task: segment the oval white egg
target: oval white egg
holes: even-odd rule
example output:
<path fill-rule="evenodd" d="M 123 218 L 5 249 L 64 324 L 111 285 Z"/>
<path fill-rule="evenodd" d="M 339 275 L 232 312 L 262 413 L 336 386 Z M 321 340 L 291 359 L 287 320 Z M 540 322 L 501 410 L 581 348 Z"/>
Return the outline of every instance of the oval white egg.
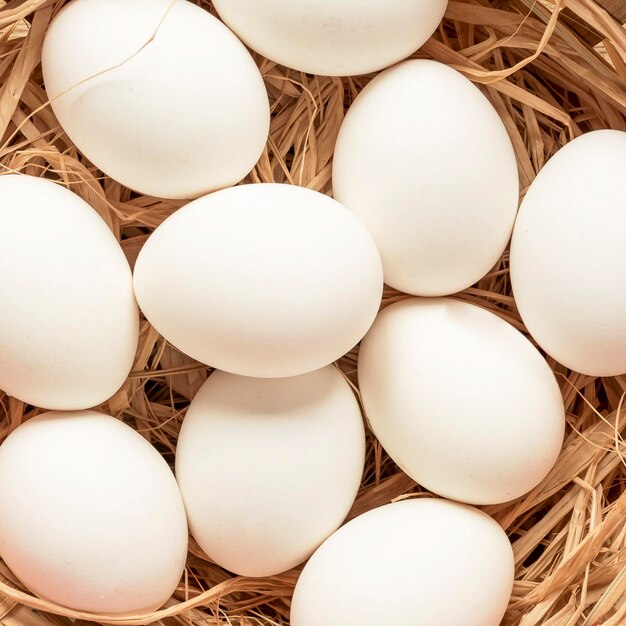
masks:
<path fill-rule="evenodd" d="M 52 107 L 62 126 L 77 147 L 98 167 L 117 181 L 141 193 L 168 198 L 190 198 L 237 183 L 250 172 L 263 151 L 269 130 L 269 103 L 262 78 L 252 58 L 241 42 L 218 20 L 207 11 L 185 0 L 74 0 L 57 15 L 47 31 L 42 52 L 42 65 L 45 84 Z"/>
<path fill-rule="evenodd" d="M 94 406 L 106 400 L 118 390 L 130 371 L 137 347 L 139 321 L 129 266 L 117 240 L 96 211 L 77 195 L 48 180 L 24 175 L 5 175 L 0 178 L 0 281 L 4 288 L 3 305 L 0 309 L 0 387 L 10 395 L 30 404 L 51 409 L 80 409 Z"/>
<path fill-rule="evenodd" d="M 460 626 L 498 626 L 505 612 L 512 589 L 514 569 L 513 553 L 506 534 L 496 522 L 477 509 L 440 499 L 424 498 L 397 502 L 377 508 L 355 518 L 332 535 L 315 553 L 307 563 L 297 583 L 292 601 L 290 621 L 292 626 L 344 626 L 351 624 L 362 626 Z"/>
<path fill-rule="evenodd" d="M 329 197 L 306 188 L 277 184 L 250 184 L 223 190 L 196 200 L 175 212 L 151 235 L 141 251 L 135 265 L 134 282 L 138 303 L 150 322 L 172 344 L 195 359 L 219 369 L 247 376 L 274 377 L 297 375 L 327 365 L 349 351 L 363 337 L 377 313 L 382 291 L 382 269 L 376 246 L 365 228 L 347 209 Z"/>
<path fill-rule="evenodd" d="M 168 600 L 179 582 L 185 564 L 187 549 L 187 528 L 183 503 L 172 472 L 158 452 L 141 436 L 119 420 L 93 411 L 44 413 L 26 422 L 13 431 L 0 447 L 0 556 L 16 576 L 36 595 L 72 609 L 111 614 L 152 611 Z"/>
<path fill-rule="evenodd" d="M 524 323 L 533 337 L 544 350 L 558 361 L 575 371 L 594 376 L 613 376 L 626 372 L 626 248 L 624 237 L 626 230 L 626 186 L 623 181 L 626 162 L 626 132 L 614 130 L 601 130 L 586 134 L 570 142 L 548 161 L 528 190 L 519 212 L 512 239 L 510 261 L 511 280 L 516 303 Z"/>
<path fill-rule="evenodd" d="M 518 174 L 514 151 L 502 121 L 485 96 L 468 80 L 450 67 L 431 60 L 410 60 L 377 75 L 362 91 L 348 110 L 336 143 L 333 165 L 333 190 L 335 198 L 355 213 L 367 226 L 378 246 L 382 258 L 386 284 L 413 295 L 433 296 L 450 294 L 464 289 L 483 277 L 494 265 L 506 247 L 514 222 L 518 199 Z"/>
<path fill-rule="evenodd" d="M 192 534 L 204 551 L 218 564 L 235 573 L 248 576 L 269 576 L 289 569 L 305 560 L 344 520 L 356 496 L 363 470 L 365 449 L 364 430 L 359 405 L 351 388 L 336 367 L 329 366 L 305 375 L 280 379 L 247 378 L 217 371 L 210 376 L 193 400 L 185 417 L 177 445 L 176 476 L 183 496 Z"/>
<path fill-rule="evenodd" d="M 246 44 L 266 57 L 286 66 L 309 73 L 334 76 L 363 74 L 383 69 L 407 57 L 420 47 L 435 30 L 442 19 L 448 0 L 388 0 L 384 3 L 377 0 L 317 0 L 302 2 L 287 0 L 214 0 L 213 4 L 224 21 Z"/>
<path fill-rule="evenodd" d="M 501 503 L 519 497 L 537 485 L 553 466 L 561 449 L 564 433 L 564 406 L 556 379 L 542 356 L 524 336 L 498 316 L 474 305 L 447 298 L 427 299 L 411 298 L 391 305 L 382 312 L 361 344 L 358 366 L 359 383 L 364 409 L 373 431 L 389 455 L 409 476 L 428 489 L 447 498 L 475 504 Z"/>

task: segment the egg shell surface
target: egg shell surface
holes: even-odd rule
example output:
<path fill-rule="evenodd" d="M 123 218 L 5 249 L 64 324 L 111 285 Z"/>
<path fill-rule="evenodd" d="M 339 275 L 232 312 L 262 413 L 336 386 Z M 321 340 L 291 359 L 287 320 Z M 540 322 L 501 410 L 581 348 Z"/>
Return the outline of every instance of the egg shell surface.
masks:
<path fill-rule="evenodd" d="M 378 251 L 369 233 L 352 213 L 328 196 L 302 187 L 279 184 L 250 184 L 222 190 L 191 202 L 166 219 L 149 238 L 137 258 L 134 275 L 135 292 L 141 308 L 154 327 L 177 348 L 203 363 L 240 375 L 264 377 L 280 377 L 296 375 L 325 366 L 349 351 L 364 335 L 377 314 L 382 292 L 382 270 Z"/>
<path fill-rule="evenodd" d="M 85 156 L 112 178 L 138 192 L 164 198 L 190 198 L 237 183 L 249 173 L 262 153 L 269 131 L 269 103 L 262 77 L 250 54 L 232 32 L 206 10 L 186 0 L 74 0 L 63 8 L 51 23 L 44 40 L 42 62 L 45 85 L 53 110 L 67 134 Z"/>
<path fill-rule="evenodd" d="M 16 576 L 36 595 L 72 609 L 111 614 L 150 612 L 159 607 L 170 597 L 180 580 L 187 555 L 187 528 L 183 503 L 172 472 L 162 457 L 143 437 L 119 420 L 93 411 L 47 412 L 25 422 L 10 434 L 0 447 L 0 555 Z"/>
<path fill-rule="evenodd" d="M 291 608 L 291 626 L 344 626 L 348 624 L 363 626 L 387 625 L 402 626 L 498 626 L 505 612 L 512 589 L 514 570 L 513 553 L 506 534 L 495 521 L 479 510 L 440 499 L 422 498 L 397 502 L 374 509 L 353 519 L 330 537 L 314 554 L 306 565 L 296 585 Z"/>
<path fill-rule="evenodd" d="M 601 130 L 587 133 L 566 144 L 545 165 L 531 185 L 520 208 L 512 239 L 510 261 L 511 280 L 516 303 L 523 321 L 533 337 L 546 352 L 568 368 L 593 376 L 612 376 L 626 373 L 626 189 L 624 174 L 626 170 L 626 132 L 615 130 Z"/>
<path fill-rule="evenodd" d="M 390 456 L 409 476 L 434 493 L 451 499 L 474 504 L 491 504 L 509 501 L 528 492 L 544 478 L 556 461 L 562 445 L 565 423 L 562 397 L 554 375 L 537 349 L 515 328 L 491 312 L 468 303 L 448 298 L 410 298 L 387 307 L 379 316 L 361 345 L 358 366 L 359 387 L 365 412 L 374 433 Z"/>
<path fill-rule="evenodd" d="M 435 30 L 445 11 L 447 0 L 348 0 L 310 0 L 295 2 L 291 0 L 214 0 L 213 4 L 224 21 L 248 46 L 264 56 L 290 68 L 315 74 L 335 76 L 362 74 L 380 70 L 406 58 L 421 46 Z"/>
<path fill-rule="evenodd" d="M 363 470 L 365 449 L 364 429 L 359 406 L 352 389 L 333 365 L 304 375 L 278 379 L 249 378 L 217 371 L 210 376 L 193 400 L 184 420 L 177 445 L 176 474 L 184 499 L 192 535 L 207 554 L 221 566 L 235 573 L 248 576 L 268 576 L 285 571 L 301 563 L 343 522 L 357 494 Z"/>
<path fill-rule="evenodd" d="M 377 244 L 382 258 L 386 283 L 404 293 L 426 296 L 446 295 L 465 289 L 491 270 L 508 243 L 517 210 L 519 186 L 516 159 L 507 131 L 497 113 L 485 96 L 469 80 L 448 66 L 431 60 L 410 60 L 397 65 L 376 76 L 359 94 L 347 112 L 336 142 L 332 171 L 334 197 L 357 215 L 368 228 Z"/>
<path fill-rule="evenodd" d="M 0 281 L 4 289 L 3 305 L 0 309 L 0 387 L 10 395 L 30 404 L 51 409 L 81 409 L 94 406 L 106 400 L 119 389 L 130 371 L 137 347 L 139 323 L 138 311 L 133 292 L 131 271 L 118 242 L 106 224 L 93 208 L 77 195 L 54 182 L 32 176 L 11 174 L 0 176 Z"/>

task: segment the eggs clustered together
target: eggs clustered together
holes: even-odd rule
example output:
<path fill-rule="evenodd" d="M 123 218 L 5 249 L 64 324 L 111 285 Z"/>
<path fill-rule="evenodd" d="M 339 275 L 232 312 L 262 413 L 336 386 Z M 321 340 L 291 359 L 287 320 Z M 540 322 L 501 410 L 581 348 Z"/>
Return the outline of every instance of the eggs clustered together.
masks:
<path fill-rule="evenodd" d="M 541 171 L 518 210 L 519 185 L 515 154 L 502 120 L 482 92 L 458 72 L 434 60 L 405 60 L 430 37 L 444 14 L 446 0 L 373 1 L 214 0 L 221 20 L 186 0 L 72 0 L 53 19 L 43 45 L 42 72 L 52 108 L 65 132 L 88 159 L 111 178 L 140 193 L 189 201 L 149 235 L 132 272 L 116 238 L 90 204 L 50 180 L 22 175 L 0 176 L 0 275 L 8 300 L 0 310 L 0 389 L 45 411 L 16 428 L 0 446 L 0 555 L 19 580 L 36 595 L 74 610 L 115 616 L 152 612 L 171 598 L 186 564 L 188 531 L 213 561 L 236 575 L 272 576 L 305 562 L 292 601 L 292 626 L 433 626 L 498 626 L 507 607 L 515 568 L 509 539 L 497 523 L 474 506 L 506 502 L 528 493 L 547 476 L 561 450 L 565 423 L 562 396 L 553 372 L 536 346 L 497 314 L 450 297 L 473 284 L 492 269 L 511 240 L 511 280 L 522 319 L 540 348 L 571 369 L 600 377 L 626 372 L 626 289 L 626 249 L 619 237 L 626 225 L 626 190 L 618 175 L 626 157 L 626 133 L 608 130 L 591 132 L 567 144 Z M 270 109 L 262 77 L 246 46 L 275 62 L 303 71 L 337 77 L 380 71 L 355 99 L 340 129 L 333 160 L 333 197 L 292 184 L 238 184 L 258 162 L 269 133 Z M 174 474 L 154 447 L 124 422 L 91 409 L 115 394 L 129 374 L 137 347 L 140 312 L 176 348 L 215 370 L 192 400 L 180 430 Z M 404 472 L 435 495 L 381 506 L 343 524 L 357 496 L 366 455 L 362 407 L 376 439 Z M 359 397 L 333 363 L 359 343 Z M 408 295 L 379 312 L 383 282 Z M 31 244 L 26 250 L 17 234 L 26 230 Z M 581 281 L 590 292 L 580 299 Z"/>

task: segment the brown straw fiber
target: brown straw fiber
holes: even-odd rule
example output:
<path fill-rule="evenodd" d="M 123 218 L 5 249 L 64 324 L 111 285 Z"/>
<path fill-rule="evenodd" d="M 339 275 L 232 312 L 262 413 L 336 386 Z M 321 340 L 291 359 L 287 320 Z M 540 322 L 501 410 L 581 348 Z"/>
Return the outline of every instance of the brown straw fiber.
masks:
<path fill-rule="evenodd" d="M 626 376 L 600 379 L 573 373 L 550 360 L 562 388 L 568 423 L 564 448 L 555 467 L 545 481 L 525 497 L 505 505 L 484 507 L 506 530 L 513 544 L 517 569 L 512 599 L 503 624 L 525 626 L 626 625 L 626 493 L 625 484 Z M 448 63 L 481 85 L 507 126 L 517 155 L 523 194 L 544 162 L 569 140 L 588 130 L 607 128 L 626 130 L 626 30 L 594 0 L 451 0 L 443 24 L 417 55 Z M 110 225 L 132 262 L 149 232 L 184 203 L 137 195 L 100 173 L 80 154 L 59 126 L 47 102 L 39 63 L 42 39 L 52 16 L 62 7 L 64 0 L 13 0 L 0 4 L 0 172 L 20 172 L 55 179 L 87 200 Z M 261 580 L 233 576 L 211 562 L 192 540 L 185 576 L 165 608 L 152 614 L 113 618 L 72 611 L 32 596 L 0 561 L 0 622 L 5 626 L 82 626 L 85 620 L 113 624 L 214 625 L 288 625 L 290 598 L 298 570 Z M 332 149 L 346 108 L 371 76 L 342 79 L 302 75 L 256 56 L 271 98 L 272 124 L 266 151 L 246 181 L 287 182 L 330 193 Z M 209 370 L 173 349 L 143 320 L 134 369 L 122 389 L 101 408 L 135 427 L 172 462 L 177 434 L 188 403 Z M 400 497 L 414 497 L 423 491 L 394 465 L 369 434 L 367 464 L 360 493 L 350 517 Z M 525 332 L 511 295 L 506 252 L 490 274 L 458 297 L 491 310 Z M 0 392 L 0 439 L 38 411 Z M 357 348 L 338 362 L 342 370 L 355 383 Z M 405 296 L 387 288 L 384 305 Z M 617 11 L 624 10 L 624 1 L 606 0 Z"/>

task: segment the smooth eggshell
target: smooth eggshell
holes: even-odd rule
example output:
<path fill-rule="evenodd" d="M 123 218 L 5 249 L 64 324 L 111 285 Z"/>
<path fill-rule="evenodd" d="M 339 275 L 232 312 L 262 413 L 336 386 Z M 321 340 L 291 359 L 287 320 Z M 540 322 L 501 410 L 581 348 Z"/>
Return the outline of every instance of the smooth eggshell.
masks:
<path fill-rule="evenodd" d="M 220 565 L 233 572 L 248 576 L 268 576 L 287 570 L 302 562 L 342 523 L 356 496 L 363 470 L 365 445 L 362 417 L 353 391 L 336 368 L 328 366 L 302 376 L 279 379 L 246 378 L 218 371 L 212 374 L 193 400 L 184 420 L 177 446 L 176 473 L 186 507 L 191 533 L 206 553 Z"/>
<path fill-rule="evenodd" d="M 57 15 L 47 31 L 42 52 L 43 76 L 53 110 L 70 138 L 93 163 L 114 179 L 141 193 L 170 198 L 189 198 L 237 183 L 252 169 L 264 149 L 269 129 L 269 104 L 262 77 L 246 48 L 222 23 L 207 11 L 185 0 L 74 0 Z"/>
<path fill-rule="evenodd" d="M 439 499 L 424 498 L 397 502 L 375 509 L 355 518 L 331 536 L 312 556 L 298 580 L 292 602 L 290 622 L 292 626 L 382 626 L 498 626 L 505 612 L 512 589 L 514 569 L 513 553 L 506 535 L 496 522 L 477 509 Z"/>
<path fill-rule="evenodd" d="M 420 47 L 435 30 L 443 16 L 448 0 L 311 0 L 295 2 L 291 0 L 214 0 L 213 4 L 226 24 L 250 47 L 268 58 L 286 66 L 309 73 L 335 76 L 363 74 L 383 69 L 407 57 Z"/>
<path fill-rule="evenodd" d="M 139 321 L 129 265 L 115 237 L 96 211 L 77 195 L 49 180 L 23 175 L 5 175 L 0 178 L 0 282 L 3 287 L 3 305 L 0 309 L 0 388 L 27 403 L 51 409 L 80 409 L 94 406 L 106 400 L 118 390 L 130 371 L 137 347 Z"/>
<path fill-rule="evenodd" d="M 47 412 L 29 420 L 15 430 L 0 447 L 0 555 L 16 576 L 36 595 L 70 608 L 100 613 L 133 613 L 155 610 L 169 598 L 180 580 L 187 553 L 187 528 L 183 503 L 172 472 L 157 451 L 141 436 L 119 420 L 93 411 L 82 411 L 77 413 Z"/>
<path fill-rule="evenodd" d="M 544 478 L 557 459 L 564 437 L 564 407 L 556 379 L 542 356 L 522 334 L 496 315 L 474 305 L 447 298 L 428 299 L 411 298 L 389 306 L 379 316 L 361 345 L 358 367 L 359 384 L 365 411 L 373 431 L 391 457 L 409 476 L 428 489 L 447 498 L 475 504 L 489 504 L 509 501 L 529 491 Z"/>
<path fill-rule="evenodd" d="M 531 335 L 545 351 L 568 368 L 593 376 L 611 376 L 626 373 L 626 183 L 626 132 L 614 130 L 602 130 L 585 134 L 566 145 L 546 164 L 528 190 L 519 212 L 512 239 L 510 261 L 511 278 L 515 299 L 522 318 Z"/>
<path fill-rule="evenodd" d="M 250 184 L 224 190 L 205 196 L 176 211 L 151 235 L 139 255 L 135 267 L 135 290 L 140 307 L 154 327 L 172 344 L 195 359 L 219 369 L 247 376 L 274 377 L 297 375 L 327 365 L 350 350 L 363 337 L 377 313 L 382 291 L 382 269 L 376 246 L 365 228 L 347 209 L 329 197 L 306 188 L 277 184 Z"/>
<path fill-rule="evenodd" d="M 357 215 L 369 229 L 378 246 L 382 258 L 386 283 L 405 293 L 427 296 L 445 295 L 463 290 L 485 275 L 495 264 L 507 245 L 517 210 L 519 184 L 515 154 L 503 123 L 485 96 L 467 79 L 450 67 L 431 60 L 411 60 L 400 64 L 378 75 L 363 89 L 347 112 L 336 143 L 333 165 L 333 196 Z"/>

